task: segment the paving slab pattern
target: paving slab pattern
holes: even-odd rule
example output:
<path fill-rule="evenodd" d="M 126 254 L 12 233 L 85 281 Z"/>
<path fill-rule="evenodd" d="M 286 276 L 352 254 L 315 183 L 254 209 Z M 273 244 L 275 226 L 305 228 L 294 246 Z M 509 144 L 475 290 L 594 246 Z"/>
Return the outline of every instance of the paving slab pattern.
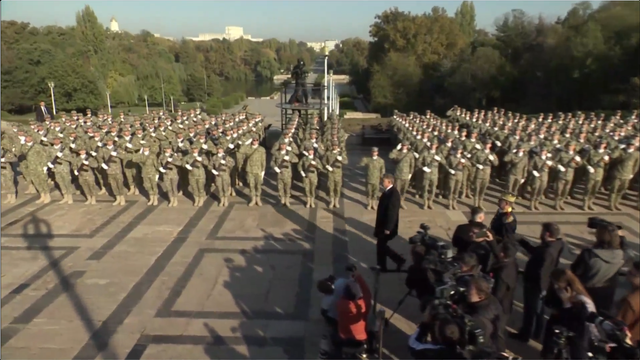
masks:
<path fill-rule="evenodd" d="M 344 192 L 339 209 L 328 209 L 322 187 L 319 207 L 309 209 L 302 206 L 301 186 L 295 185 L 292 209 L 277 206 L 277 192 L 273 173 L 265 176 L 264 207 L 246 207 L 248 196 L 242 190 L 227 208 L 219 208 L 215 196 L 208 198 L 202 207 L 195 208 L 184 198 L 177 208 L 168 208 L 165 199 L 156 207 L 147 207 L 143 197 L 128 197 L 127 206 L 112 206 L 109 197 L 101 197 L 96 206 L 46 204 L 35 204 L 35 198 L 20 194 L 18 203 L 2 207 L 2 358 L 59 359 L 145 359 L 316 358 L 322 323 L 319 309 L 320 297 L 315 288 L 315 281 L 330 274 L 343 275 L 345 264 L 356 263 L 369 281 L 373 275 L 365 268 L 375 262 L 375 241 L 372 236 L 375 213 L 365 209 L 364 185 L 359 169 L 350 166 L 345 174 Z M 637 253 L 638 245 L 638 213 L 629 206 L 633 201 L 624 200 L 625 212 L 613 213 L 603 210 L 587 214 L 572 208 L 581 204 L 570 200 L 566 212 L 553 212 L 545 200 L 543 211 L 534 213 L 518 208 L 519 232 L 537 239 L 540 221 L 558 222 L 571 246 L 563 258 L 563 263 L 569 264 L 581 249 L 593 244 L 593 233 L 586 228 L 586 216 L 599 215 L 624 226 Z M 408 210 L 401 211 L 400 235 L 391 244 L 399 252 L 409 254 L 408 240 L 423 221 L 431 225 L 431 234 L 448 241 L 455 227 L 467 219 L 469 200 L 464 200 L 459 212 L 446 210 L 440 200 L 436 210 L 421 210 L 416 199 L 408 197 Z M 407 336 L 420 318 L 416 299 L 409 298 L 399 310 L 385 334 L 385 355 L 391 358 L 409 358 L 406 346 Z M 381 279 L 380 305 L 392 311 L 405 292 L 403 274 L 384 274 Z M 528 358 L 537 358 L 536 343 L 530 346 L 509 343 L 509 349 Z M 509 325 L 513 329 L 520 323 L 522 292 L 518 289 L 515 309 Z M 354 166 L 368 150 L 351 146 L 349 161 Z M 494 185 L 484 206 L 494 210 L 498 192 Z M 605 205 L 601 197 L 595 205 Z"/>

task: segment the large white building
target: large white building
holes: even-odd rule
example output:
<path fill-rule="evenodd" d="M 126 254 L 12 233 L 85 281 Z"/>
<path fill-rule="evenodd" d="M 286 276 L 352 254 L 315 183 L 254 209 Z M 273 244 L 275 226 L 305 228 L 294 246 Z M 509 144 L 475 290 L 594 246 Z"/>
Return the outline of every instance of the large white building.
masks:
<path fill-rule="evenodd" d="M 331 50 L 335 49 L 336 45 L 338 45 L 341 43 L 337 40 L 326 40 L 322 42 L 307 42 L 308 46 L 312 48 L 316 51 L 320 51 L 324 48 L 326 47 L 327 51 L 331 51 Z"/>
<path fill-rule="evenodd" d="M 110 25 L 109 28 L 111 32 L 119 33 L 122 31 L 120 31 L 118 23 L 114 16 L 112 17 L 110 21 Z"/>
<path fill-rule="evenodd" d="M 221 40 L 226 39 L 232 41 L 239 39 L 244 39 L 258 42 L 264 40 L 260 38 L 252 38 L 252 36 L 248 34 L 244 34 L 243 28 L 235 26 L 226 26 L 225 29 L 225 33 L 202 33 L 197 36 L 199 37 L 187 37 L 187 39 L 195 41 L 207 41 L 217 39 Z"/>

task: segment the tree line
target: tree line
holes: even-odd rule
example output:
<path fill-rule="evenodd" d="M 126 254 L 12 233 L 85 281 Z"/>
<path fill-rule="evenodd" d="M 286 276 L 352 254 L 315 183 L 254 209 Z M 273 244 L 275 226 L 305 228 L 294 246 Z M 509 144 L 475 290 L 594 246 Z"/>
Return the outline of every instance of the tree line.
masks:
<path fill-rule="evenodd" d="M 515 9 L 496 19 L 492 32 L 477 28 L 474 2 L 463 1 L 452 17 L 442 7 L 433 7 L 429 13 L 415 14 L 392 8 L 377 15 L 369 31 L 372 41 L 355 38 L 343 40 L 340 47 L 329 52 L 329 62 L 335 73 L 348 74 L 357 88 L 371 103 L 374 110 L 385 113 L 396 109 L 401 111 L 446 110 L 456 104 L 468 109 L 499 107 L 524 113 L 586 110 L 638 109 L 640 96 L 640 2 L 603 2 L 595 9 L 591 2 L 576 3 L 563 17 L 551 20 Z"/>
<path fill-rule="evenodd" d="M 274 76 L 287 71 L 301 58 L 307 63 L 312 63 L 316 56 L 315 51 L 305 43 L 292 40 L 286 42 L 270 39 L 259 42 L 242 39 L 233 41 L 217 40 L 197 42 L 183 39 L 178 42 L 158 37 L 145 30 L 135 34 L 125 32 L 112 33 L 99 22 L 93 10 L 88 5 L 76 14 L 76 25 L 64 27 L 50 25 L 39 28 L 24 22 L 1 21 L 2 98 L 1 103 L 3 111 L 18 113 L 30 112 L 37 101 L 50 99 L 49 82 L 53 82 L 57 108 L 63 110 L 91 108 L 106 108 L 108 91 L 112 106 L 145 106 L 145 94 L 151 104 L 162 104 L 164 87 L 166 103 L 172 95 L 175 101 L 200 102 L 221 98 L 225 81 L 241 81 L 257 79 L 272 80 Z"/>

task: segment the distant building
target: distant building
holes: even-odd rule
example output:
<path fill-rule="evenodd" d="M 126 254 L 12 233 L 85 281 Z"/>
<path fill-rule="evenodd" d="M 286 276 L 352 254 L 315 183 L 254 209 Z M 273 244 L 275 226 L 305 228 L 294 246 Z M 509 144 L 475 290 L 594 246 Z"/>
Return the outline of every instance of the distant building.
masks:
<path fill-rule="evenodd" d="M 326 40 L 322 42 L 308 42 L 307 45 L 312 48 L 316 51 L 318 52 L 322 51 L 325 46 L 328 51 L 335 49 L 336 45 L 338 45 L 341 43 L 337 40 Z"/>
<path fill-rule="evenodd" d="M 153 33 L 154 37 L 166 39 L 168 40 L 175 41 L 175 39 L 176 38 L 163 36 L 159 34 L 154 34 Z"/>
<path fill-rule="evenodd" d="M 239 39 L 244 39 L 259 42 L 264 40 L 260 38 L 252 38 L 252 36 L 248 34 L 244 34 L 243 28 L 235 26 L 226 26 L 225 29 L 225 33 L 222 34 L 218 33 L 202 33 L 197 36 L 199 37 L 187 37 L 187 39 L 195 41 L 207 41 L 216 39 L 220 40 L 225 39 L 232 41 Z"/>
<path fill-rule="evenodd" d="M 118 23 L 114 16 L 112 17 L 110 21 L 110 28 L 109 26 L 110 31 L 115 33 L 119 33 L 122 31 L 120 31 Z"/>

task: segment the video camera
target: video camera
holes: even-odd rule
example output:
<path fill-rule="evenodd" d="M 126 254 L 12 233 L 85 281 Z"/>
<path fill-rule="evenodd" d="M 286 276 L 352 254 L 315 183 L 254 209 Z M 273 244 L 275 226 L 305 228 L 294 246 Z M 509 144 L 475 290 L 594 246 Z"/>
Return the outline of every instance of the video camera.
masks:
<path fill-rule="evenodd" d="M 605 219 L 598 217 L 589 217 L 588 220 L 587 224 L 587 228 L 595 230 L 599 227 L 602 226 L 608 226 L 615 227 L 619 230 L 623 229 L 622 228 L 622 227 L 611 222 Z"/>
<path fill-rule="evenodd" d="M 453 257 L 453 253 L 451 247 L 443 242 L 429 235 L 430 228 L 427 224 L 423 223 L 419 225 L 419 229 L 414 236 L 408 239 L 409 244 L 414 245 L 421 245 L 425 247 L 431 256 L 435 255 L 438 259 L 450 259 Z"/>
<path fill-rule="evenodd" d="M 446 300 L 440 299 L 436 299 L 429 305 L 430 312 L 436 321 L 439 319 L 448 318 L 452 319 L 459 327 L 461 336 L 459 346 L 462 350 L 471 352 L 480 350 L 484 344 L 485 340 L 485 336 L 484 332 L 474 321 L 470 316 L 466 314 L 457 306 Z"/>

